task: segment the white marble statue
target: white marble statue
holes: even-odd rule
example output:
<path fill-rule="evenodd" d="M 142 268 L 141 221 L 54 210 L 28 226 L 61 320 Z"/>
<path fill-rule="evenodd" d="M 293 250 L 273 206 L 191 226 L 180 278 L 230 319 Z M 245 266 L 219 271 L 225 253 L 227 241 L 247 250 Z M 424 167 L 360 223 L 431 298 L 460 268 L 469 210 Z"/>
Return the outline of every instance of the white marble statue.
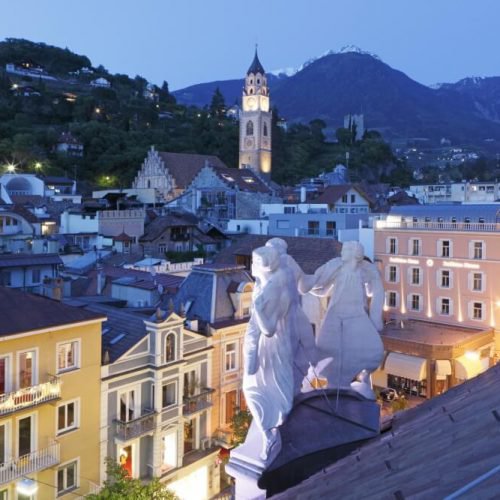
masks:
<path fill-rule="evenodd" d="M 294 301 L 294 292 L 290 286 L 290 277 L 287 269 L 281 266 L 280 256 L 276 249 L 269 247 L 260 247 L 252 253 L 252 273 L 256 280 L 253 295 L 252 312 L 244 342 L 244 357 L 245 363 L 243 381 L 244 395 L 256 426 L 260 431 L 262 438 L 260 458 L 264 463 L 270 463 L 277 455 L 281 448 L 281 440 L 278 428 L 284 421 L 292 408 L 294 391 L 293 362 L 291 336 L 291 320 L 290 309 Z"/>
<path fill-rule="evenodd" d="M 354 389 L 369 399 L 374 399 L 370 378 L 370 373 L 377 369 L 383 357 L 383 346 L 379 333 L 383 327 L 382 318 L 384 292 L 380 275 L 375 265 L 365 260 L 363 247 L 359 242 L 352 241 L 343 243 L 341 257 L 333 259 L 317 269 L 314 275 L 305 277 L 301 283 L 301 292 L 310 291 L 319 296 L 331 295 L 327 311 L 316 341 L 322 360 L 317 364 L 316 373 L 319 378 L 327 378 L 329 388 Z"/>
<path fill-rule="evenodd" d="M 287 250 L 288 246 L 285 240 L 278 238 L 272 238 L 266 242 L 266 247 L 271 247 L 276 249 L 280 255 L 280 267 L 285 270 L 288 276 L 291 301 L 289 312 L 290 334 L 294 369 L 294 395 L 300 394 L 304 381 L 306 386 L 310 386 L 308 380 L 312 377 L 308 373 L 310 365 L 315 365 L 317 361 L 316 348 L 312 326 L 301 305 L 301 297 L 299 293 L 300 284 L 304 274 L 302 270 L 293 257 L 287 254 Z"/>

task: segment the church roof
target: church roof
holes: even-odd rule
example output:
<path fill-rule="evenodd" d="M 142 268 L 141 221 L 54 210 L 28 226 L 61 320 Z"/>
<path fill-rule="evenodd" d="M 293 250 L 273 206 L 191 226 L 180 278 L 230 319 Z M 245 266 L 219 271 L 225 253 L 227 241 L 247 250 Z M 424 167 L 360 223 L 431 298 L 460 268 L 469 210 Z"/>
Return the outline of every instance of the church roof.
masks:
<path fill-rule="evenodd" d="M 163 152 L 159 152 L 158 154 L 163 161 L 170 174 L 174 177 L 177 187 L 181 189 L 185 189 L 190 184 L 194 178 L 207 162 L 211 165 L 219 167 L 227 167 L 217 156 L 211 155 L 179 153 Z"/>
<path fill-rule="evenodd" d="M 255 55 L 252 63 L 247 72 L 247 76 L 249 74 L 257 74 L 255 73 L 265 74 L 265 71 L 258 57 L 257 50 L 256 48 L 255 53 Z"/>

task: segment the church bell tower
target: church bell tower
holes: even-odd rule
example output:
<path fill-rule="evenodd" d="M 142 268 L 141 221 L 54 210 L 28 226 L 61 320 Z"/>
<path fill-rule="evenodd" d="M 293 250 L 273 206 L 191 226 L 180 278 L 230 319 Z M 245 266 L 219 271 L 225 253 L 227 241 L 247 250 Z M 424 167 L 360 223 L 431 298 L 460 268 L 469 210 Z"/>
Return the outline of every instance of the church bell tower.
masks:
<path fill-rule="evenodd" d="M 270 180 L 271 174 L 271 134 L 272 114 L 270 110 L 269 90 L 267 84 L 267 80 L 264 69 L 259 60 L 256 48 L 253 61 L 246 74 L 242 100 L 242 110 L 240 116 L 240 130 L 239 167 L 252 169 L 265 179 Z"/>

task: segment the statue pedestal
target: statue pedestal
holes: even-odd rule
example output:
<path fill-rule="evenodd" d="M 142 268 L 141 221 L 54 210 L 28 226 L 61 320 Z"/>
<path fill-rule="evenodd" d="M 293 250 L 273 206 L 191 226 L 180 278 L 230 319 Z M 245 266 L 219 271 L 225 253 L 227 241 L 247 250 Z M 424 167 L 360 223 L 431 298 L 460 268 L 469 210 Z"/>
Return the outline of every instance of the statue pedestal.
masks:
<path fill-rule="evenodd" d="M 262 499 L 292 487 L 318 471 L 352 452 L 361 442 L 379 435 L 380 425 L 380 408 L 376 402 L 368 400 L 351 390 L 329 390 L 323 391 L 319 390 L 299 395 L 287 420 L 280 428 L 282 443 L 281 451 L 271 464 L 265 464 L 259 457 L 262 447 L 262 437 L 255 425 L 251 425 L 245 443 L 231 451 L 229 463 L 226 467 L 227 473 L 236 479 L 236 500 Z"/>

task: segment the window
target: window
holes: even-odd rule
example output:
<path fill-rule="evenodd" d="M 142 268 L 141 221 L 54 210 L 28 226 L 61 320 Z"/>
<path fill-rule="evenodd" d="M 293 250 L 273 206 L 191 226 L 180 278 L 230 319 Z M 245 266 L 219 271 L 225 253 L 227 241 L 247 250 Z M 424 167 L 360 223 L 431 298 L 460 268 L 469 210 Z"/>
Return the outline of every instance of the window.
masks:
<path fill-rule="evenodd" d="M 119 403 L 119 420 L 122 422 L 127 422 L 133 420 L 136 416 L 136 390 L 129 390 L 120 394 Z"/>
<path fill-rule="evenodd" d="M 39 269 L 33 269 L 32 272 L 32 283 L 37 284 L 41 282 L 41 270 Z"/>
<path fill-rule="evenodd" d="M 177 467 L 177 434 L 174 432 L 162 436 L 162 468 L 169 469 Z"/>
<path fill-rule="evenodd" d="M 62 494 L 73 489 L 77 488 L 78 484 L 78 461 L 73 461 L 58 469 L 57 474 L 57 491 L 58 495 Z"/>
<path fill-rule="evenodd" d="M 421 306 L 420 295 L 416 294 L 412 294 L 411 296 L 410 305 L 411 310 L 415 311 L 419 311 L 421 310 Z"/>
<path fill-rule="evenodd" d="M 397 307 L 397 293 L 393 291 L 389 291 L 387 297 L 387 303 L 388 307 L 392 307 L 393 308 Z"/>
<path fill-rule="evenodd" d="M 319 221 L 308 221 L 308 235 L 319 235 Z"/>
<path fill-rule="evenodd" d="M 351 194 L 350 199 L 351 203 L 355 203 L 356 201 L 356 196 L 355 194 Z"/>
<path fill-rule="evenodd" d="M 231 371 L 236 369 L 236 344 L 237 343 L 234 342 L 226 344 L 225 349 L 225 371 Z"/>
<path fill-rule="evenodd" d="M 264 123 L 263 130 L 263 134 L 264 136 L 268 136 L 268 130 L 267 123 Z"/>
<path fill-rule="evenodd" d="M 397 266 L 389 266 L 388 281 L 394 283 L 398 282 L 397 281 Z"/>
<path fill-rule="evenodd" d="M 18 424 L 18 438 L 17 442 L 18 448 L 18 456 L 22 457 L 29 454 L 34 450 L 33 435 L 34 424 L 32 415 L 24 418 L 19 419 Z"/>
<path fill-rule="evenodd" d="M 171 381 L 173 382 L 166 383 L 162 385 L 162 408 L 166 408 L 173 405 L 177 404 L 177 385 L 175 381 Z"/>
<path fill-rule="evenodd" d="M 473 247 L 472 258 L 475 259 L 483 259 L 483 242 L 479 241 L 474 241 L 473 243 Z"/>
<path fill-rule="evenodd" d="M 250 136 L 254 134 L 254 126 L 252 121 L 251 120 L 247 122 L 246 127 L 246 135 L 249 136 Z"/>
<path fill-rule="evenodd" d="M 7 393 L 11 390 L 10 383 L 10 361 L 9 357 L 5 356 L 0 358 L 0 395 Z"/>
<path fill-rule="evenodd" d="M 449 288 L 450 286 L 450 271 L 448 270 L 441 270 L 441 275 L 440 286 L 443 288 Z"/>
<path fill-rule="evenodd" d="M 161 243 L 159 244 L 158 245 L 158 252 L 164 254 L 162 253 L 166 253 L 167 249 L 167 244 L 165 243 Z"/>
<path fill-rule="evenodd" d="M 473 273 L 472 286 L 473 291 L 482 291 L 483 287 L 483 284 L 482 273 Z"/>
<path fill-rule="evenodd" d="M 7 446 L 9 441 L 7 430 L 7 424 L 4 424 L 0 425 L 0 465 L 4 464 L 7 460 L 8 452 Z"/>
<path fill-rule="evenodd" d="M 348 196 L 349 195 L 345 194 L 343 195 L 342 196 L 342 203 L 347 203 L 348 201 Z"/>
<path fill-rule="evenodd" d="M 442 298 L 441 301 L 440 314 L 445 315 L 450 315 L 450 299 L 448 298 Z"/>
<path fill-rule="evenodd" d="M 170 333 L 166 336 L 165 351 L 165 362 L 168 363 L 174 361 L 176 357 L 175 348 L 175 335 L 174 333 Z"/>
<path fill-rule="evenodd" d="M 420 255 L 420 240 L 418 239 L 412 239 L 411 242 L 411 247 L 410 254 L 414 256 L 416 256 Z"/>
<path fill-rule="evenodd" d="M 326 235 L 329 236 L 334 236 L 336 227 L 336 222 L 334 221 L 326 221 Z"/>
<path fill-rule="evenodd" d="M 225 423 L 230 424 L 235 414 L 237 402 L 237 390 L 226 392 L 225 397 Z"/>
<path fill-rule="evenodd" d="M 482 320 L 483 318 L 483 304 L 480 302 L 475 302 L 473 303 L 472 312 L 472 318 L 476 320 Z"/>
<path fill-rule="evenodd" d="M 19 384 L 19 388 L 26 388 L 32 386 L 36 384 L 36 368 L 35 364 L 36 358 L 36 351 L 27 351 L 19 354 L 18 361 L 19 377 L 18 382 Z"/>
<path fill-rule="evenodd" d="M 11 286 L 11 272 L 9 271 L 2 271 L 0 274 L 0 285 L 7 286 Z"/>
<path fill-rule="evenodd" d="M 290 206 L 285 206 L 284 209 L 284 213 L 287 214 L 291 214 L 296 212 L 296 207 Z"/>
<path fill-rule="evenodd" d="M 77 401 L 72 401 L 59 406 L 58 405 L 57 412 L 57 432 L 58 434 L 76 429 L 78 426 L 78 406 Z"/>
<path fill-rule="evenodd" d="M 442 240 L 441 243 L 441 249 L 440 256 L 443 257 L 450 257 L 451 255 L 450 249 L 451 245 L 449 240 Z"/>
<path fill-rule="evenodd" d="M 78 355 L 79 353 L 79 341 L 73 341 L 69 342 L 63 343 L 57 345 L 57 372 L 69 371 L 75 369 L 79 367 Z"/>
<path fill-rule="evenodd" d="M 411 271 L 411 284 L 416 285 L 420 285 L 420 278 L 421 274 L 420 272 L 420 268 L 412 268 Z"/>
<path fill-rule="evenodd" d="M 388 253 L 392 254 L 396 254 L 397 252 L 397 239 L 395 238 L 389 238 L 389 251 Z"/>

